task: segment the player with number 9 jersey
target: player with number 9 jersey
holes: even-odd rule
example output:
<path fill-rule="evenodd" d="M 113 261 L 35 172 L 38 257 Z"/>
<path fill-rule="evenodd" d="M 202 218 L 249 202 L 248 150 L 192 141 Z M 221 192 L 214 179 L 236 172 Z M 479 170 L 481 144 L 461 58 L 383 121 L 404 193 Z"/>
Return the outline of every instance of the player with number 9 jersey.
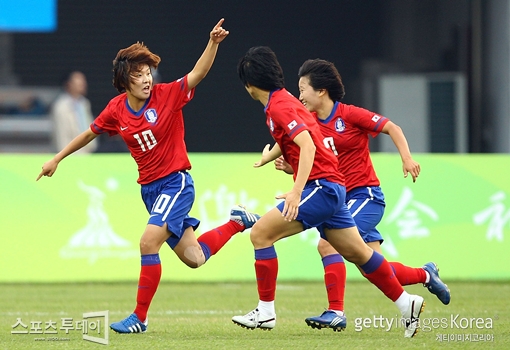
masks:
<path fill-rule="evenodd" d="M 324 143 L 329 146 L 338 159 L 339 166 L 338 170 L 345 175 L 347 194 L 345 200 L 363 239 L 373 250 L 381 253 L 382 236 L 376 227 L 382 218 L 385 206 L 384 196 L 370 157 L 369 136 L 375 137 L 381 133 L 389 134 L 401 156 L 404 176 L 410 173 L 414 183 L 420 171 L 420 165 L 413 160 L 405 137 L 400 127 L 385 117 L 360 107 L 339 102 L 345 93 L 341 77 L 333 63 L 318 59 L 312 59 L 304 62 L 298 72 L 299 82 L 300 100 L 315 117 L 324 136 Z M 346 327 L 346 318 L 344 312 L 344 299 L 346 275 L 345 265 L 342 257 L 327 241 L 320 239 L 318 245 L 318 250 L 324 266 L 324 277 L 329 303 L 329 307 L 322 315 L 306 318 L 306 323 L 313 328 L 329 328 L 340 330 Z M 402 285 L 423 284 L 445 304 L 449 304 L 450 296 L 448 288 L 439 278 L 434 263 L 427 263 L 421 268 L 406 266 L 399 262 L 389 262 L 397 278 Z M 408 329 L 404 335 L 413 336 L 416 329 Z M 283 164 L 280 159 L 277 169 Z M 392 243 L 390 239 L 388 245 Z"/>
<path fill-rule="evenodd" d="M 348 180 L 345 185 L 348 192 L 356 187 L 365 186 L 379 186 L 380 182 L 375 172 L 370 156 L 368 135 L 375 137 L 382 131 L 389 119 L 357 106 L 341 103 L 337 101 L 328 117 L 324 120 L 317 117 L 317 112 L 312 112 L 321 127 L 321 131 L 324 136 L 325 143 L 331 148 L 339 160 L 339 170 Z"/>

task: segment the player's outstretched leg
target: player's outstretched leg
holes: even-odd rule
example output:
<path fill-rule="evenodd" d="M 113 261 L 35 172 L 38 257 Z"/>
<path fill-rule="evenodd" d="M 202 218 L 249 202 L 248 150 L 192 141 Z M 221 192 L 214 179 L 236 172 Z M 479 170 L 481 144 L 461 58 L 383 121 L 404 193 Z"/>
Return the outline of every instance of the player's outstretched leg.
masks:
<path fill-rule="evenodd" d="M 419 325 L 419 317 L 424 308 L 425 304 L 424 300 L 421 296 L 408 294 L 400 284 L 387 260 L 380 254 L 373 250 L 370 260 L 363 265 L 359 266 L 365 277 L 382 291 L 389 299 L 393 301 L 401 312 L 403 321 L 405 328 L 404 337 L 413 337 L 417 332 Z"/>
<path fill-rule="evenodd" d="M 434 262 L 430 262 L 425 264 L 422 268 L 429 274 L 429 281 L 423 285 L 432 293 L 437 296 L 437 297 L 443 304 L 448 305 L 450 302 L 451 297 L 449 287 L 439 278 L 439 270 Z"/>
<path fill-rule="evenodd" d="M 198 242 L 201 246 L 206 261 L 212 256 L 219 252 L 226 243 L 236 234 L 250 228 L 260 219 L 259 215 L 247 211 L 246 208 L 240 205 L 235 205 L 230 212 L 230 218 L 228 222 L 222 225 L 204 233 L 197 238 Z"/>
<path fill-rule="evenodd" d="M 134 313 L 129 316 L 123 320 L 111 324 L 110 327 L 113 330 L 118 333 L 142 333 L 146 332 L 148 324 L 147 319 L 145 322 L 141 322 L 135 313 Z"/>

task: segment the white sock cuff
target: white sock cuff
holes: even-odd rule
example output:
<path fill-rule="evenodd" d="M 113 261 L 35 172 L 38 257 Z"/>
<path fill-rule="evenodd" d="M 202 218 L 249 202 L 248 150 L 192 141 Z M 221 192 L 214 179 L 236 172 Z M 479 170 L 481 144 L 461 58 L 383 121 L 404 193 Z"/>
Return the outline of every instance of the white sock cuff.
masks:
<path fill-rule="evenodd" d="M 430 275 L 428 271 L 425 271 L 426 275 L 426 279 L 425 284 L 429 283 L 430 281 Z"/>
<path fill-rule="evenodd" d="M 410 295 L 405 291 L 404 291 L 395 302 L 395 303 L 397 307 L 401 312 L 402 313 L 406 312 L 409 307 L 410 297 Z"/>
<path fill-rule="evenodd" d="M 259 300 L 258 307 L 257 307 L 259 311 L 263 315 L 271 316 L 275 315 L 274 299 L 273 301 L 266 302 L 268 301 L 263 301 Z"/>

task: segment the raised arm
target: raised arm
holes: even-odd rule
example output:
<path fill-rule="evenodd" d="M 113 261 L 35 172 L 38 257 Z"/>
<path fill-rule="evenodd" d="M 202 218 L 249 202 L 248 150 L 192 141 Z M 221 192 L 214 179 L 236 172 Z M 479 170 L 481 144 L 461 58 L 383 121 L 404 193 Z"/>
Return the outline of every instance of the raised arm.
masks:
<path fill-rule="evenodd" d="M 51 177 L 55 172 L 60 161 L 69 155 L 84 147 L 98 136 L 98 135 L 93 132 L 89 129 L 88 129 L 83 132 L 77 136 L 66 146 L 50 160 L 43 164 L 42 169 L 36 180 L 37 181 L 43 176 Z"/>
<path fill-rule="evenodd" d="M 389 121 L 385 125 L 382 130 L 382 132 L 389 135 L 397 148 L 402 160 L 404 177 L 407 177 L 410 172 L 414 183 L 415 182 L 420 172 L 420 164 L 413 160 L 408 144 L 407 140 L 401 128 L 393 122 Z"/>
<path fill-rule="evenodd" d="M 188 73 L 188 87 L 190 90 L 198 85 L 205 77 L 208 73 L 215 59 L 219 43 L 222 42 L 229 33 L 229 31 L 227 31 L 221 27 L 224 21 L 223 17 L 215 26 L 210 33 L 210 38 L 208 43 L 205 49 L 200 58 L 199 58 L 191 72 Z"/>

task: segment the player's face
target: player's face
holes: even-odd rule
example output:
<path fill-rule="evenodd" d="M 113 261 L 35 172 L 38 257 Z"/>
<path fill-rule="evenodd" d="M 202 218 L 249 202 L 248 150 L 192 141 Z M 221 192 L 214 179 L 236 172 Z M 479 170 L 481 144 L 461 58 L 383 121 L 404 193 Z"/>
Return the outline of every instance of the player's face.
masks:
<path fill-rule="evenodd" d="M 140 100 L 146 100 L 149 98 L 153 85 L 153 79 L 150 67 L 147 65 L 143 65 L 140 70 L 136 72 L 132 72 L 130 77 L 131 79 L 130 85 L 128 93 L 134 97 Z"/>
<path fill-rule="evenodd" d="M 312 112 L 316 111 L 319 106 L 320 102 L 320 91 L 314 90 L 314 88 L 310 85 L 310 81 L 308 77 L 304 76 L 299 79 L 298 88 L 299 86 L 299 99 L 308 110 Z"/>

